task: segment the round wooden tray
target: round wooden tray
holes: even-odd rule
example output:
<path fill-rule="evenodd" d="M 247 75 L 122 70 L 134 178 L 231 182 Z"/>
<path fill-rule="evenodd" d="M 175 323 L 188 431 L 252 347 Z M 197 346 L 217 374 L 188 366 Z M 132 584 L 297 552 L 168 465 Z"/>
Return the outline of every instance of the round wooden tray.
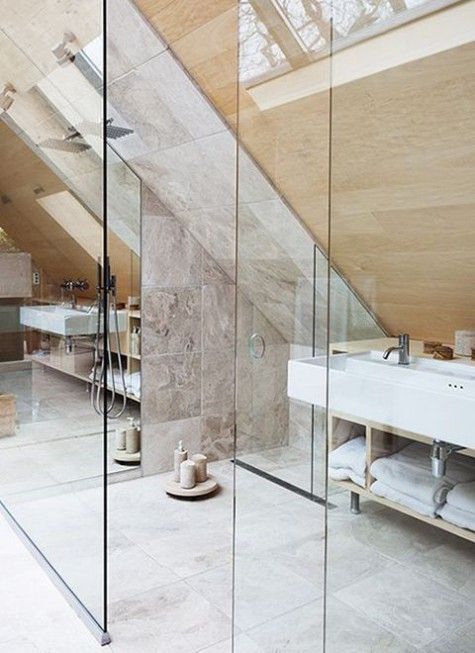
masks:
<path fill-rule="evenodd" d="M 218 484 L 215 479 L 209 476 L 207 480 L 201 483 L 197 483 L 193 489 L 185 489 L 180 486 L 181 485 L 173 480 L 169 481 L 166 486 L 166 493 L 173 496 L 191 498 L 196 497 L 205 496 L 213 492 L 218 488 Z"/>
<path fill-rule="evenodd" d="M 140 464 L 140 452 L 134 453 L 127 453 L 126 450 L 120 450 L 116 449 L 114 452 L 113 457 L 116 462 L 121 463 L 132 465 L 133 464 Z"/>

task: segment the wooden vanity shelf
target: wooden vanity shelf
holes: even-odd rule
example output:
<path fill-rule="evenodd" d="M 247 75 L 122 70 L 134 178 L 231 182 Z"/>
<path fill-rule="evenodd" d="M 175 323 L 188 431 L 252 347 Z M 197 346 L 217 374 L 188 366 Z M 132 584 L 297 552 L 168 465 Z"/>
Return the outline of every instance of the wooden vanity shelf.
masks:
<path fill-rule="evenodd" d="M 52 343 L 51 350 L 49 354 L 30 354 L 29 359 L 47 367 L 84 381 L 88 384 L 92 384 L 89 376 L 93 362 L 93 338 L 82 338 L 78 336 L 74 336 L 74 342 L 75 351 L 71 354 L 65 354 L 65 338 L 51 335 L 50 339 Z M 141 326 L 141 315 L 139 310 L 129 310 L 127 317 L 127 329 L 120 333 L 120 346 L 125 373 L 141 372 L 141 357 L 130 353 L 130 338 L 133 328 Z M 126 393 L 127 398 L 137 403 L 141 402 L 140 398 L 132 394 Z M 114 336 L 111 343 L 112 352 L 118 352 Z M 123 391 L 116 386 L 116 393 L 123 396 Z M 38 343 L 42 333 L 38 331 Z M 77 342 L 83 343 L 81 347 L 77 347 Z M 100 345 L 102 351 L 102 339 Z"/>
<path fill-rule="evenodd" d="M 409 443 L 416 441 L 430 445 L 433 441 L 427 437 L 393 428 L 388 426 L 369 422 L 365 422 L 351 416 L 333 412 L 330 416 L 329 423 L 329 451 L 333 450 L 340 446 L 346 441 L 363 434 L 366 439 L 366 461 L 367 465 L 365 488 L 349 480 L 339 481 L 331 480 L 331 482 L 349 491 L 420 520 L 475 543 L 475 532 L 456 526 L 438 517 L 433 518 L 422 515 L 406 506 L 376 495 L 370 491 L 370 487 L 374 480 L 369 471 L 373 460 L 396 453 Z M 468 456 L 475 457 L 475 451 L 466 449 L 457 452 Z"/>

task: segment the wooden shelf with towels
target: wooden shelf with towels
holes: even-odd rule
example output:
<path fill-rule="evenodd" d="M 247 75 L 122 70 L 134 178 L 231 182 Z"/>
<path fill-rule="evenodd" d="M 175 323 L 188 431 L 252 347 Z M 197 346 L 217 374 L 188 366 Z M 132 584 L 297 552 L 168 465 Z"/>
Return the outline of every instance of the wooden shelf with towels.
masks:
<path fill-rule="evenodd" d="M 349 480 L 339 481 L 330 480 L 331 483 L 371 500 L 410 516 L 448 532 L 475 543 L 475 532 L 454 525 L 440 517 L 429 517 L 421 514 L 404 505 L 376 495 L 370 489 L 371 485 L 375 479 L 371 476 L 370 467 L 373 461 L 384 456 L 390 456 L 412 442 L 418 442 L 430 445 L 433 441 L 425 436 L 408 432 L 385 425 L 359 419 L 342 413 L 332 412 L 329 416 L 329 452 L 345 443 L 345 429 L 350 440 L 355 431 L 364 434 L 366 441 L 366 469 L 365 488 Z M 475 450 L 464 449 L 457 453 L 475 458 Z"/>

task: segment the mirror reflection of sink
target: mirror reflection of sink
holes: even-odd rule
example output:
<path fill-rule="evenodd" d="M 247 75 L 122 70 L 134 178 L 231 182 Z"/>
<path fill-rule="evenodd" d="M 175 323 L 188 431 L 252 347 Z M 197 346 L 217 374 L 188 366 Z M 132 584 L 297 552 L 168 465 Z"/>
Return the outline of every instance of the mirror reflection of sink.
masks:
<path fill-rule="evenodd" d="M 22 325 L 35 329 L 57 335 L 64 336 L 87 335 L 94 335 L 97 330 L 97 309 L 93 309 L 89 312 L 77 309 L 66 308 L 58 305 L 46 305 L 44 306 L 24 306 L 20 308 L 20 321 Z M 118 312 L 119 331 L 125 331 L 127 327 L 127 315 L 125 310 Z M 115 322 L 111 315 L 109 324 L 111 331 L 115 331 Z"/>
<path fill-rule="evenodd" d="M 468 448 L 475 448 L 475 366 L 468 362 L 432 360 L 412 357 L 409 366 L 399 366 L 397 352 L 384 362 L 381 351 L 371 351 L 355 354 L 341 354 L 289 361 L 288 374 L 288 393 L 289 397 L 320 406 L 326 406 L 327 360 L 329 364 L 328 376 L 329 386 L 329 408 L 365 420 L 444 440 Z"/>

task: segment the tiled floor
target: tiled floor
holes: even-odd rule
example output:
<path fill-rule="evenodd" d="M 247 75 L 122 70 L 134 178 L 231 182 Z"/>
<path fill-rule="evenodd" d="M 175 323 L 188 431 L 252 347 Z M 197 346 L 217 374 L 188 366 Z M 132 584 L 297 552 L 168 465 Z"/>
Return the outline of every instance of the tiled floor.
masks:
<path fill-rule="evenodd" d="M 233 465 L 226 461 L 210 465 L 222 489 L 216 495 L 201 501 L 181 501 L 168 497 L 164 490 L 168 475 L 138 478 L 109 485 L 109 629 L 112 636 L 111 653 L 226 653 L 231 652 L 233 507 Z M 357 517 L 348 511 L 348 495 L 333 486 L 330 498 L 335 507 L 328 511 L 327 653 L 472 653 L 475 630 L 475 583 L 474 546 L 372 502 L 363 502 L 363 513 Z M 97 483 L 101 459 L 99 418 L 91 414 L 88 396 L 79 382 L 36 367 L 27 379 L 23 372 L 6 380 L 2 386 L 23 396 L 18 406 L 21 423 L 17 436 L 0 440 L 0 491 L 17 518 L 95 616 L 101 615 L 102 525 L 102 492 Z M 321 650 L 323 618 L 325 510 L 319 505 L 242 468 L 236 468 L 235 653 L 315 653 Z M 0 586 L 0 653 L 61 653 L 67 651 L 99 651 L 98 645 L 5 525 L 0 524 L 3 570 Z M 247 455 L 244 461 L 298 487 L 309 490 L 313 468 L 307 453 L 287 447 Z"/>
<path fill-rule="evenodd" d="M 31 370 L 0 373 L 0 391 L 14 394 L 16 398 L 18 426 L 15 435 L 0 438 L 0 497 L 35 491 L 65 483 L 71 483 L 102 476 L 102 430 L 103 418 L 92 411 L 86 384 L 82 381 L 47 368 L 34 362 Z M 138 416 L 138 406 L 129 401 L 130 405 L 119 423 L 125 425 L 128 414 Z M 123 472 L 126 468 L 115 463 L 111 456 L 108 465 L 109 473 Z M 109 450 L 112 451 L 115 423 L 111 428 Z"/>
<path fill-rule="evenodd" d="M 0 376 L 0 392 L 14 393 L 16 400 L 18 424 L 15 435 L 0 437 L 0 499 L 74 591 L 95 606 L 101 593 L 100 585 L 93 579 L 100 577 L 103 559 L 102 511 L 103 501 L 102 491 L 97 492 L 95 509 L 91 510 L 81 499 L 84 488 L 101 486 L 103 473 L 103 418 L 92 411 L 86 383 L 33 362 L 32 368 L 15 371 L 2 369 Z M 117 465 L 111 455 L 107 465 L 111 479 L 121 479 L 141 473 L 139 469 Z M 113 450 L 114 430 L 109 433 L 109 452 Z M 138 407 L 134 403 L 128 410 L 138 415 Z M 127 414 L 119 421 L 125 426 Z"/>
<path fill-rule="evenodd" d="M 0 583 L 0 604 L 1 608 L 0 631 L 0 653 L 59 653 L 65 651 L 72 653 L 98 653 L 100 648 L 59 592 L 23 546 L 3 518 L 0 518 L 0 531 L 2 575 Z"/>
<path fill-rule="evenodd" d="M 213 463 L 212 470 L 222 488 L 217 495 L 201 502 L 185 502 L 169 498 L 164 491 L 167 474 L 110 485 L 110 619 L 111 653 L 198 653 L 229 653 L 231 630 L 232 466 L 229 462 Z M 475 570 L 473 545 L 372 502 L 362 502 L 363 513 L 357 517 L 349 512 L 347 493 L 332 493 L 333 508 L 328 511 L 328 550 L 327 653 L 472 653 L 475 634 Z M 237 468 L 235 609 L 237 653 L 318 652 L 323 620 L 323 580 L 324 508 L 245 470 Z M 44 628 L 36 637 L 35 622 L 26 631 L 32 643 L 29 650 L 55 653 L 65 649 L 45 644 Z M 97 514 L 97 489 L 91 488 L 80 494 L 82 517 Z M 65 510 L 79 520 L 78 507 L 50 503 L 50 509 Z M 97 600 L 92 583 L 88 601 Z M 93 650 L 89 641 L 81 651 Z"/>

